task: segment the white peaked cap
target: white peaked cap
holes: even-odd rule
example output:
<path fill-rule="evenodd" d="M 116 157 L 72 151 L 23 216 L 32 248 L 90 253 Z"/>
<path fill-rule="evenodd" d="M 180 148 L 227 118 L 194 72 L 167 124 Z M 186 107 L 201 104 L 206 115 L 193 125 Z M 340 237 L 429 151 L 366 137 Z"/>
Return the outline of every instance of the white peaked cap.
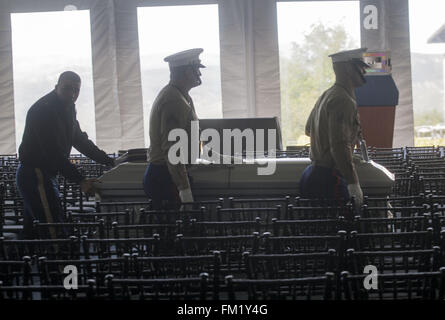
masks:
<path fill-rule="evenodd" d="M 179 52 L 168 56 L 164 58 L 164 61 L 169 63 L 170 68 L 171 67 L 176 67 L 180 66 L 193 65 L 197 66 L 201 68 L 205 68 L 205 66 L 201 64 L 201 60 L 199 59 L 199 55 L 203 52 L 203 48 L 193 48 L 195 49 L 191 49 Z"/>
<path fill-rule="evenodd" d="M 367 48 L 360 48 L 358 49 L 342 51 L 329 55 L 329 57 L 331 57 L 333 63 L 340 62 L 360 62 L 364 65 L 368 66 L 369 68 L 369 65 L 364 62 L 363 59 L 363 55 L 367 50 Z"/>

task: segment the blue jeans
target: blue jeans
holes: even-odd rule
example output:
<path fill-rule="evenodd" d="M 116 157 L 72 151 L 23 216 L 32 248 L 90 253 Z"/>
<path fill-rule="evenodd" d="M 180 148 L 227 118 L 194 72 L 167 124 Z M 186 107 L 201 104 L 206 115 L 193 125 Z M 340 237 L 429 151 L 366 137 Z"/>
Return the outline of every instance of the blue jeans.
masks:
<path fill-rule="evenodd" d="M 21 238 L 28 239 L 33 239 L 37 238 L 37 231 L 33 227 L 33 221 L 37 220 L 42 223 L 51 223 L 64 222 L 64 212 L 62 206 L 56 178 L 47 174 L 39 168 L 28 167 L 19 163 L 16 174 L 16 183 L 19 191 L 24 200 L 23 233 Z M 65 230 L 52 227 L 41 230 L 39 234 L 40 238 L 57 238 L 66 237 Z"/>
<path fill-rule="evenodd" d="M 349 200 L 349 194 L 347 188 L 347 183 L 338 170 L 332 168 L 310 165 L 303 171 L 299 185 L 301 197 L 311 199 L 335 199 L 340 203 L 341 199 Z"/>
<path fill-rule="evenodd" d="M 145 194 L 152 200 L 152 208 L 156 210 L 163 209 L 179 209 L 181 204 L 178 191 L 176 186 L 171 178 L 167 165 L 158 165 L 149 163 L 146 169 L 143 180 L 143 186 Z"/>

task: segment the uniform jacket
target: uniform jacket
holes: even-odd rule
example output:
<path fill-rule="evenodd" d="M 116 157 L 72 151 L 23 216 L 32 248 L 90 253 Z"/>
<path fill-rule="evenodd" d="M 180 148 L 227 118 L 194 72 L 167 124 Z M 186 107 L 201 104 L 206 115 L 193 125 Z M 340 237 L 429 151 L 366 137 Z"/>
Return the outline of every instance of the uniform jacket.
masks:
<path fill-rule="evenodd" d="M 311 148 L 311 158 L 315 165 L 338 169 L 345 178 L 348 183 L 356 183 L 358 180 L 355 170 L 353 160 L 353 149 L 361 131 L 359 118 L 356 104 L 355 97 L 350 95 L 342 86 L 335 84 L 321 95 L 314 107 L 307 121 L 305 130 L 306 135 L 310 136 Z"/>
<path fill-rule="evenodd" d="M 191 120 L 198 120 L 192 100 L 188 100 L 175 86 L 169 84 L 160 91 L 153 105 L 150 116 L 149 130 L 150 142 L 150 147 L 148 153 L 148 161 L 154 164 L 166 164 L 173 181 L 179 190 L 190 188 L 190 186 L 185 165 L 180 163 L 175 165 L 171 164 L 168 160 L 168 152 L 170 147 L 177 142 L 168 140 L 168 135 L 171 130 L 178 128 L 186 130 L 190 139 Z"/>
<path fill-rule="evenodd" d="M 76 114 L 75 105 L 64 106 L 59 99 L 55 91 L 53 91 L 41 98 L 28 110 L 22 142 L 19 148 L 19 159 L 24 165 L 41 169 L 46 173 L 54 176 L 59 173 L 74 182 L 80 182 L 83 178 L 82 174 L 78 171 L 75 165 L 70 162 L 69 157 L 73 146 L 80 152 L 93 160 L 102 164 L 109 165 L 113 164 L 113 159 L 108 157 L 106 153 L 98 148 L 92 141 L 88 139 L 88 135 L 80 129 L 79 123 L 76 118 Z"/>

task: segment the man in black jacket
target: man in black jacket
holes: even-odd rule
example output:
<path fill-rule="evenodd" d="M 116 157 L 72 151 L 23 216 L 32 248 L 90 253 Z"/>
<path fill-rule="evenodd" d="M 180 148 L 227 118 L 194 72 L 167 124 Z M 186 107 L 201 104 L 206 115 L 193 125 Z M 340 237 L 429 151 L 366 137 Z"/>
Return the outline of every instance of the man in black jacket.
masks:
<path fill-rule="evenodd" d="M 18 167 L 16 176 L 17 186 L 24 200 L 24 238 L 29 239 L 35 238 L 35 230 L 33 230 L 33 221 L 38 220 L 42 222 L 52 223 L 64 221 L 64 214 L 61 204 L 56 175 L 60 174 L 69 180 L 80 184 L 81 191 L 93 196 L 97 179 L 87 179 L 78 171 L 75 165 L 70 162 L 69 158 L 72 147 L 98 163 L 114 166 L 114 160 L 96 146 L 80 128 L 79 123 L 76 118 L 75 102 L 79 94 L 81 79 L 77 74 L 71 71 L 66 71 L 60 75 L 55 89 L 40 99 L 28 110 L 22 142 L 19 148 L 19 157 L 20 163 Z M 60 236 L 54 228 L 49 228 L 49 233 L 44 235 L 46 237 L 55 238 Z"/>

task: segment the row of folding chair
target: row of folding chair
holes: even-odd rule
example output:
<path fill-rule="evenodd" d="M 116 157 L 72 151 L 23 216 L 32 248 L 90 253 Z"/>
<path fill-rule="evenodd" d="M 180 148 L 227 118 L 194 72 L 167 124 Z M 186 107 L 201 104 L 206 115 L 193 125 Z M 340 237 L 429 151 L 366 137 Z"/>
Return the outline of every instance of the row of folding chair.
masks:
<path fill-rule="evenodd" d="M 66 275 L 60 272 L 64 262 L 39 259 L 39 269 L 35 274 L 38 280 L 32 281 L 33 273 L 29 265 L 29 259 L 26 263 L 11 261 L 7 266 L 0 264 L 3 270 L 13 273 L 12 282 L 7 279 L 0 280 L 0 296 L 4 299 L 34 299 L 81 298 L 85 289 L 89 288 L 89 292 L 83 296 L 87 298 L 95 298 L 94 294 L 100 291 L 107 292 L 106 298 L 113 299 L 225 299 L 343 299 L 413 299 L 418 298 L 443 300 L 445 268 L 429 268 L 428 263 L 430 252 L 425 250 L 416 252 L 399 252 L 401 269 L 395 269 L 396 262 L 388 268 L 379 270 L 376 288 L 367 288 L 363 285 L 366 275 L 361 272 L 342 271 L 339 278 L 336 273 L 329 271 L 333 255 L 286 255 L 246 256 L 246 276 L 229 274 L 220 270 L 217 256 L 185 257 L 170 257 L 168 261 L 155 258 L 134 259 L 131 263 L 129 258 L 86 262 L 69 261 L 81 269 L 78 286 L 82 290 L 62 290 L 59 284 Z M 383 255 L 394 261 L 392 252 L 374 253 L 380 262 L 370 261 L 380 266 L 388 262 L 382 262 Z M 144 278 L 131 277 L 134 272 L 129 265 L 136 260 L 138 271 Z M 363 258 L 367 253 L 350 252 L 349 256 Z M 23 265 L 23 278 L 19 277 L 16 265 Z M 190 267 L 190 258 L 196 264 L 197 268 Z M 36 297 L 31 294 L 35 290 L 41 294 Z M 355 268 L 360 259 L 353 259 Z M 208 269 L 213 275 L 200 271 Z M 369 255 L 363 264 L 370 263 Z M 203 267 L 206 262 L 210 262 L 209 266 Z"/>
<path fill-rule="evenodd" d="M 194 300 L 201 301 L 214 299 L 214 292 L 209 286 L 208 276 L 205 272 L 196 277 L 157 279 L 115 279 L 112 275 L 108 275 L 106 286 L 97 286 L 94 280 L 90 279 L 87 285 L 78 285 L 77 290 L 66 290 L 64 286 L 59 285 L 27 286 L 6 286 L 0 281 L 0 299 L 17 299 L 30 300 L 34 299 L 57 300 L 90 300 L 94 299 L 101 300 Z M 272 280 L 235 279 L 231 276 L 227 276 L 227 284 L 219 293 L 218 299 L 227 300 L 247 299 L 252 300 L 328 300 L 332 299 L 332 279 L 331 274 L 319 277 Z M 257 312 L 268 312 L 261 307 Z"/>
<path fill-rule="evenodd" d="M 272 232 L 277 235 L 319 235 L 334 234 L 340 230 L 349 230 L 352 225 L 350 221 L 346 221 L 343 217 L 328 219 L 314 219 L 280 220 L 275 218 L 262 220 L 259 216 L 250 220 L 220 221 L 199 221 L 194 218 L 190 219 L 169 221 L 163 222 L 139 224 L 120 224 L 116 221 L 111 224 L 111 229 L 106 225 L 102 219 L 97 222 L 44 223 L 35 222 L 34 227 L 38 236 L 42 238 L 52 237 L 52 235 L 58 235 L 63 238 L 67 236 L 73 236 L 80 237 L 85 235 L 91 238 L 112 238 L 146 237 L 154 234 L 158 234 L 164 239 L 174 239 L 178 233 L 187 236 L 218 236 L 241 235 L 248 235 L 254 232 L 262 233 L 267 232 Z"/>
<path fill-rule="evenodd" d="M 68 239 L 47 239 L 25 240 L 6 240 L 0 237 L 0 261 L 15 260 L 19 260 L 24 256 L 29 256 L 34 258 L 40 256 L 45 256 L 49 259 L 62 260 L 81 259 L 107 258 L 120 256 L 125 253 L 137 253 L 141 256 L 175 255 L 176 249 L 169 246 L 171 242 L 163 242 L 157 234 L 153 236 L 146 238 L 101 239 L 90 239 L 85 236 L 79 238 L 72 236 Z"/>
<path fill-rule="evenodd" d="M 350 248 L 363 251 L 373 251 L 384 250 L 388 251 L 403 250 L 414 250 L 431 249 L 434 245 L 445 249 L 445 231 L 441 231 L 439 240 L 435 240 L 432 228 L 422 231 L 394 232 L 378 232 L 366 233 L 354 231 L 348 232 L 341 230 L 330 235 L 276 235 L 270 232 L 259 233 L 255 232 L 243 235 L 203 236 L 186 236 L 178 233 L 174 239 L 163 239 L 158 233 L 147 237 L 98 239 L 83 236 L 80 238 L 73 236 L 67 239 L 17 240 L 5 240 L 0 237 L 0 260 L 7 260 L 20 259 L 23 255 L 36 256 L 46 256 L 52 259 L 89 259 L 99 257 L 115 257 L 125 253 L 136 253 L 141 256 L 196 255 L 207 254 L 216 250 L 221 251 L 223 256 L 238 261 L 245 251 L 270 254 L 279 253 L 301 253 L 324 252 L 334 248 L 340 255 L 344 255 L 346 249 Z"/>
<path fill-rule="evenodd" d="M 159 216 L 174 217 L 178 220 L 187 220 L 193 217 L 199 222 L 204 221 L 250 221 L 259 217 L 268 223 L 272 218 L 297 219 L 319 219 L 342 216 L 350 217 L 353 214 L 351 206 L 311 207 L 309 201 L 304 199 L 296 198 L 295 200 L 296 204 L 287 205 L 284 209 L 280 204 L 274 208 L 264 207 L 256 208 L 247 206 L 243 206 L 236 208 L 222 208 L 218 206 L 213 210 L 208 210 L 202 206 L 196 210 L 191 210 L 185 213 L 181 214 L 165 212 L 155 212 L 141 208 L 138 210 L 126 210 L 127 218 L 124 212 L 81 212 L 84 210 L 78 210 L 78 212 L 68 211 L 67 218 L 68 223 L 80 222 L 99 222 L 100 218 L 103 218 L 105 225 L 107 237 L 109 237 L 110 232 L 113 222 L 124 223 L 127 225 L 138 223 L 138 224 L 155 223 L 160 220 Z M 362 210 L 363 216 L 375 216 L 369 212 L 380 213 L 382 217 L 388 214 L 404 216 L 411 215 L 419 215 L 428 209 L 414 206 L 406 207 L 394 207 L 390 205 L 392 200 L 394 204 L 396 200 L 388 199 L 380 199 L 385 203 L 385 207 L 365 207 Z M 236 202 L 242 204 L 251 203 L 252 199 L 248 199 L 244 203 L 242 199 L 232 199 L 229 201 L 239 200 Z M 284 203 L 289 202 L 289 198 L 284 197 Z M 366 203 L 373 201 L 372 199 L 365 199 Z M 215 205 L 221 203 L 220 198 Z M 169 218 L 161 218 L 166 222 Z M 2 206 L 7 209 L 7 204 Z M 390 206 L 391 210 L 385 208 Z M 70 234 L 78 236 L 80 234 Z M 126 202 L 121 204 L 125 206 Z M 3 217 L 2 222 L 6 219 Z"/>
<path fill-rule="evenodd" d="M 156 235 L 166 242 L 172 243 L 179 235 L 187 237 L 236 236 L 271 233 L 275 236 L 313 236 L 334 235 L 341 230 L 360 233 L 375 234 L 383 233 L 394 234 L 412 232 L 421 232 L 431 234 L 432 241 L 436 244 L 440 244 L 445 222 L 445 217 L 436 211 L 433 216 L 429 215 L 386 218 L 363 218 L 357 215 L 352 222 L 341 217 L 336 219 L 288 220 L 280 220 L 273 218 L 269 224 L 257 217 L 254 221 L 198 221 L 191 219 L 187 221 L 177 220 L 171 223 L 131 224 L 120 224 L 116 221 L 107 227 L 102 219 L 97 222 L 51 223 L 40 223 L 36 221 L 34 225 L 37 235 L 42 235 L 42 238 L 56 238 L 51 235 L 65 235 L 58 238 L 75 237 L 79 239 L 83 237 L 90 239 L 111 239 L 146 238 Z"/>
<path fill-rule="evenodd" d="M 357 231 L 361 233 L 393 233 L 431 230 L 434 241 L 438 244 L 445 222 L 445 216 L 440 212 L 435 212 L 432 216 L 428 212 L 421 215 L 395 216 L 387 218 L 385 208 L 369 208 L 377 210 L 385 212 L 385 217 L 364 217 L 356 216 L 352 221 L 342 217 L 327 219 L 304 219 L 280 220 L 275 218 L 263 220 L 259 217 L 249 220 L 219 221 L 201 221 L 194 218 L 188 219 L 186 215 L 195 214 L 201 215 L 201 211 L 182 213 L 184 220 L 176 220 L 177 215 L 169 216 L 165 215 L 153 223 L 135 224 L 126 224 L 129 215 L 117 213 L 106 213 L 112 217 L 124 217 L 124 223 L 115 222 L 105 224 L 103 219 L 93 222 L 39 223 L 37 220 L 34 224 L 37 235 L 42 235 L 42 238 L 49 237 L 53 234 L 60 235 L 103 239 L 112 238 L 120 239 L 125 238 L 150 237 L 154 234 L 160 235 L 163 240 L 175 239 L 178 234 L 199 237 L 210 236 L 249 235 L 255 232 L 262 234 L 269 231 L 276 236 L 333 235 L 341 230 L 352 231 Z M 399 213 L 396 208 L 392 213 Z M 161 218 L 166 218 L 163 222 Z"/>

